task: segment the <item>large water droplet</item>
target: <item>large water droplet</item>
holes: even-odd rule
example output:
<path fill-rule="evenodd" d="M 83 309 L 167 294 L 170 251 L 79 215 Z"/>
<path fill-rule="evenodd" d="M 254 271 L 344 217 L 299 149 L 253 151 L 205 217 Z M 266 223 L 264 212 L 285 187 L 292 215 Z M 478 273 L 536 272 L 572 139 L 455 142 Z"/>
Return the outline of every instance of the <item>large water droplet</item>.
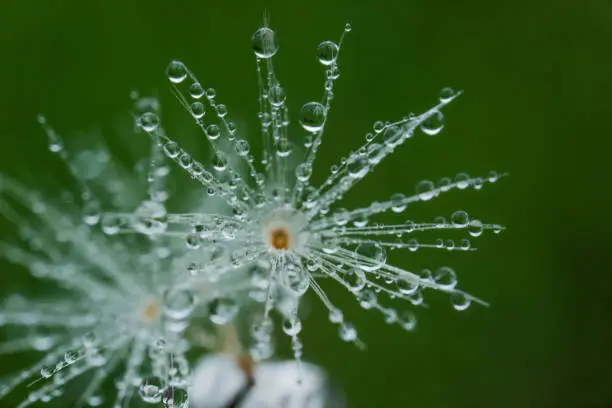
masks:
<path fill-rule="evenodd" d="M 141 384 L 139 390 L 139 394 L 143 401 L 147 403 L 157 403 L 161 401 L 162 394 L 165 386 L 164 381 L 159 377 L 151 376 L 144 379 Z"/>
<path fill-rule="evenodd" d="M 289 262 L 284 265 L 284 269 L 282 271 L 282 279 L 285 287 L 289 289 L 293 293 L 298 296 L 302 296 L 307 291 L 310 286 L 310 277 L 308 271 L 300 264 L 292 262 Z"/>
<path fill-rule="evenodd" d="M 355 250 L 355 259 L 357 266 L 365 271 L 371 272 L 380 269 L 386 262 L 387 257 L 385 249 L 380 245 L 376 243 L 364 243 L 358 245 Z"/>
<path fill-rule="evenodd" d="M 196 301 L 196 297 L 190 290 L 184 289 L 169 289 L 164 292 L 163 304 L 164 302 L 164 313 L 170 318 L 176 320 L 181 320 L 187 318 L 192 312 L 195 306 Z"/>
<path fill-rule="evenodd" d="M 457 279 L 455 271 L 451 268 L 446 266 L 445 267 L 441 267 L 437 269 L 435 274 L 433 278 L 435 282 L 439 287 L 440 289 L 445 290 L 450 290 L 454 289 L 457 284 Z"/>
<path fill-rule="evenodd" d="M 464 227 L 468 225 L 469 221 L 469 216 L 466 211 L 460 210 L 454 212 L 451 217 L 451 221 L 453 225 L 460 227 Z"/>
<path fill-rule="evenodd" d="M 431 199 L 435 196 L 436 191 L 435 190 L 435 186 L 433 182 L 428 180 L 423 180 L 418 183 L 416 187 L 416 191 L 422 201 L 427 201 Z"/>
<path fill-rule="evenodd" d="M 187 75 L 187 70 L 184 64 L 179 61 L 175 60 L 170 62 L 167 68 L 166 73 L 169 80 L 173 83 L 180 83 L 186 79 Z"/>
<path fill-rule="evenodd" d="M 305 130 L 311 132 L 316 132 L 322 129 L 325 122 L 326 117 L 325 108 L 321 103 L 317 102 L 308 102 L 303 105 L 300 112 L 300 123 Z"/>
<path fill-rule="evenodd" d="M 469 222 L 468 227 L 468 232 L 471 236 L 476 237 L 480 236 L 482 234 L 484 227 L 481 221 L 476 219 L 474 219 Z"/>
<path fill-rule="evenodd" d="M 274 106 L 281 106 L 285 100 L 286 98 L 285 92 L 281 86 L 277 84 L 274 84 L 269 90 L 268 96 L 271 104 Z"/>
<path fill-rule="evenodd" d="M 347 342 L 351 342 L 356 340 L 357 338 L 357 331 L 355 327 L 351 323 L 343 322 L 339 327 L 339 335 L 341 339 Z"/>
<path fill-rule="evenodd" d="M 252 39 L 252 47 L 254 52 L 256 56 L 260 58 L 267 59 L 275 55 L 278 50 L 278 45 L 276 37 L 274 31 L 267 27 L 261 27 L 253 34 Z"/>
<path fill-rule="evenodd" d="M 349 290 L 353 292 L 358 292 L 362 290 L 365 286 L 367 281 L 365 274 L 361 269 L 355 268 L 351 268 L 344 273 L 343 280 L 347 285 Z"/>
<path fill-rule="evenodd" d="M 140 117 L 139 124 L 145 132 L 151 132 L 155 130 L 159 126 L 160 122 L 158 115 L 152 112 L 146 112 Z"/>
<path fill-rule="evenodd" d="M 339 48 L 337 44 L 331 41 L 325 41 L 320 43 L 317 49 L 317 57 L 319 61 L 324 65 L 329 65 L 333 64 L 336 60 L 339 50 Z"/>
<path fill-rule="evenodd" d="M 444 126 L 444 115 L 439 111 L 435 111 L 433 114 L 423 121 L 420 125 L 421 130 L 427 135 L 433 136 L 439 134 L 442 130 Z"/>
<path fill-rule="evenodd" d="M 219 325 L 223 325 L 233 320 L 236 315 L 237 315 L 239 310 L 239 306 L 234 299 L 229 298 L 225 297 L 219 297 L 210 302 L 209 307 L 209 313 L 210 311 L 209 319 L 214 323 Z"/>
<path fill-rule="evenodd" d="M 289 317 L 283 320 L 283 330 L 287 335 L 291 336 L 295 336 L 299 334 L 302 328 L 302 324 L 300 319 L 296 316 L 292 317 Z"/>
<path fill-rule="evenodd" d="M 451 299 L 451 303 L 456 310 L 461 311 L 466 310 L 471 304 L 471 299 L 466 294 L 458 292 L 454 292 L 456 293 L 452 293 L 450 299 Z"/>
<path fill-rule="evenodd" d="M 165 391 L 163 400 L 164 408 L 187 408 L 189 405 L 188 394 L 187 390 L 181 387 L 172 387 Z"/>

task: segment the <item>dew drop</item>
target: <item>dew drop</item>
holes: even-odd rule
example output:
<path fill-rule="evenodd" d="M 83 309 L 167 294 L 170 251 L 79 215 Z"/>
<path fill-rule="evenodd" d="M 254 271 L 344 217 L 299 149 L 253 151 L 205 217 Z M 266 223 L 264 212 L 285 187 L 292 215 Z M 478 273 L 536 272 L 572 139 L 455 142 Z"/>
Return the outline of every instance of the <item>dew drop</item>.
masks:
<path fill-rule="evenodd" d="M 139 390 L 139 394 L 143 401 L 147 403 L 157 403 L 161 401 L 162 394 L 164 389 L 164 383 L 162 379 L 155 376 L 151 376 L 144 379 L 141 384 Z"/>
<path fill-rule="evenodd" d="M 407 205 L 404 201 L 405 197 L 406 198 L 404 194 L 400 193 L 396 193 L 391 196 L 392 211 L 396 213 L 400 213 L 405 210 Z"/>
<path fill-rule="evenodd" d="M 220 135 L 220 129 L 217 125 L 213 124 L 211 124 L 207 126 L 205 131 L 206 135 L 209 140 L 213 141 L 218 139 Z"/>
<path fill-rule="evenodd" d="M 339 335 L 342 340 L 347 342 L 351 342 L 356 340 L 357 338 L 357 331 L 355 327 L 351 323 L 343 322 L 339 327 Z"/>
<path fill-rule="evenodd" d="M 446 266 L 445 267 L 441 267 L 437 269 L 435 274 L 433 278 L 436 284 L 443 290 L 453 290 L 457 284 L 457 279 L 455 271 L 451 268 Z"/>
<path fill-rule="evenodd" d="M 435 187 L 433 182 L 429 180 L 423 180 L 418 183 L 416 187 L 416 191 L 422 201 L 427 201 L 431 199 L 435 196 Z"/>
<path fill-rule="evenodd" d="M 305 130 L 311 132 L 316 132 L 322 129 L 325 122 L 326 117 L 325 108 L 321 103 L 317 102 L 308 102 L 303 105 L 300 112 L 300 123 Z"/>
<path fill-rule="evenodd" d="M 482 234 L 484 227 L 481 221 L 476 219 L 474 219 L 469 222 L 468 227 L 468 232 L 471 236 L 476 237 L 480 236 Z"/>
<path fill-rule="evenodd" d="M 194 118 L 199 119 L 203 117 L 205 113 L 205 108 L 204 106 L 201 102 L 197 101 L 191 104 L 190 109 L 191 113 Z"/>
<path fill-rule="evenodd" d="M 187 390 L 181 387 L 173 387 L 165 391 L 164 394 L 163 403 L 165 408 L 187 408 L 189 405 L 188 394 Z"/>
<path fill-rule="evenodd" d="M 396 282 L 397 287 L 401 294 L 402 293 L 408 295 L 414 294 L 419 288 L 419 286 L 418 282 L 414 282 L 414 281 L 403 278 L 399 278 Z"/>
<path fill-rule="evenodd" d="M 302 296 L 306 292 L 310 286 L 310 278 L 309 274 L 306 269 L 297 263 L 289 262 L 285 266 L 281 276 L 285 287 L 298 296 Z"/>
<path fill-rule="evenodd" d="M 252 39 L 252 47 L 255 54 L 258 58 L 266 59 L 270 58 L 275 55 L 278 50 L 278 45 L 276 37 L 274 31 L 267 27 L 261 27 L 253 34 Z"/>
<path fill-rule="evenodd" d="M 40 371 L 41 376 L 46 379 L 51 377 L 53 374 L 54 370 L 52 367 L 44 366 L 43 366 Z"/>
<path fill-rule="evenodd" d="M 454 212 L 451 217 L 451 221 L 453 225 L 460 227 L 464 227 L 468 225 L 469 221 L 469 217 L 467 213 L 467 212 L 460 210 Z"/>
<path fill-rule="evenodd" d="M 233 320 L 236 315 L 237 315 L 239 310 L 239 306 L 236 301 L 231 298 L 225 297 L 219 297 L 210 302 L 209 307 L 209 311 L 210 313 L 209 318 L 212 323 L 219 325 L 224 325 Z"/>
<path fill-rule="evenodd" d="M 148 132 L 152 132 L 156 130 L 159 126 L 160 122 L 158 115 L 152 112 L 146 112 L 140 117 L 139 124 L 144 131 Z"/>
<path fill-rule="evenodd" d="M 203 97 L 205 93 L 203 88 L 199 82 L 193 82 L 190 87 L 189 89 L 189 93 L 191 97 L 195 99 L 199 99 Z"/>
<path fill-rule="evenodd" d="M 312 166 L 308 163 L 305 162 L 298 165 L 295 170 L 296 176 L 299 181 L 304 182 L 308 181 L 312 174 Z"/>
<path fill-rule="evenodd" d="M 192 312 L 195 306 L 196 301 L 196 297 L 190 290 L 184 289 L 167 289 L 164 293 L 163 302 L 165 315 L 174 320 L 181 320 L 187 318 Z"/>
<path fill-rule="evenodd" d="M 280 106 L 285 102 L 286 98 L 285 92 L 281 86 L 277 84 L 275 84 L 270 88 L 269 93 L 269 99 L 271 104 L 276 107 Z"/>
<path fill-rule="evenodd" d="M 299 334 L 301 332 L 302 328 L 302 324 L 300 319 L 296 316 L 292 317 L 291 317 L 284 319 L 283 324 L 283 330 L 287 335 L 291 336 L 295 336 Z"/>
<path fill-rule="evenodd" d="M 446 103 L 450 102 L 455 95 L 455 91 L 452 88 L 448 87 L 444 87 L 446 88 L 442 88 L 440 92 L 439 97 L 440 102 L 445 103 Z"/>
<path fill-rule="evenodd" d="M 238 155 L 243 157 L 248 155 L 250 151 L 250 146 L 247 140 L 241 139 L 237 140 L 235 146 L 235 150 Z"/>
<path fill-rule="evenodd" d="M 170 62 L 167 68 L 166 73 L 168 78 L 171 82 L 176 84 L 182 82 L 186 79 L 187 75 L 187 70 L 184 64 L 179 61 L 175 60 Z"/>
<path fill-rule="evenodd" d="M 461 311 L 466 310 L 471 304 L 471 300 L 466 294 L 458 292 L 453 292 L 450 297 L 451 303 L 456 310 Z"/>
<path fill-rule="evenodd" d="M 433 136 L 439 134 L 442 130 L 444 126 L 444 115 L 439 111 L 435 111 L 426 119 L 420 124 L 420 128 L 425 135 Z"/>
<path fill-rule="evenodd" d="M 365 286 L 367 282 L 365 274 L 362 269 L 355 268 L 351 268 L 345 272 L 343 276 L 343 280 L 347 285 L 349 290 L 355 293 L 361 291 Z"/>
<path fill-rule="evenodd" d="M 376 243 L 364 243 L 358 245 L 355 250 L 355 259 L 357 266 L 365 271 L 370 272 L 380 269 L 386 262 L 387 257 L 385 249 L 380 245 Z"/>
<path fill-rule="evenodd" d="M 349 176 L 356 179 L 362 178 L 368 173 L 369 169 L 369 161 L 364 157 L 356 157 L 350 161 L 347 167 Z"/>
<path fill-rule="evenodd" d="M 317 49 L 317 57 L 320 63 L 327 66 L 332 65 L 336 60 L 339 50 L 339 48 L 337 44 L 331 41 L 325 41 L 320 43 Z"/>

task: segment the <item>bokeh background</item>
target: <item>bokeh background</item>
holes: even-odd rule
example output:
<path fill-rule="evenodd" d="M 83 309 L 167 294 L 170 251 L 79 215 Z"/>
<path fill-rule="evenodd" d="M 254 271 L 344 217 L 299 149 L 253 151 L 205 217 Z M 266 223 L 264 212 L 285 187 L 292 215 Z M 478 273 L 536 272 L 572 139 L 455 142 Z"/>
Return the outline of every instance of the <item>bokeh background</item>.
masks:
<path fill-rule="evenodd" d="M 362 310 L 350 295 L 331 284 L 324 287 L 356 327 L 369 348 L 364 353 L 342 342 L 313 295 L 303 333 L 306 358 L 326 368 L 334 382 L 347 393 L 350 407 L 534 407 L 587 408 L 612 407 L 612 269 L 610 265 L 612 115 L 612 3 L 608 0 L 518 0 L 510 2 L 440 0 L 310 1 L 72 1 L 4 0 L 0 5 L 0 170 L 43 189 L 60 166 L 46 150 L 44 135 L 34 119 L 42 111 L 71 144 L 78 145 L 89 137 L 81 132 L 99 128 L 120 159 L 124 148 L 146 152 L 146 141 L 132 140 L 133 134 L 116 130 L 117 118 L 128 118 L 130 90 L 158 94 L 164 105 L 164 120 L 171 127 L 189 127 L 189 119 L 170 94 L 163 70 L 171 59 L 182 59 L 206 86 L 214 86 L 233 119 L 247 132 L 257 134 L 257 86 L 250 37 L 267 9 L 281 45 L 274 64 L 287 93 L 295 132 L 300 135 L 296 113 L 303 102 L 321 98 L 323 70 L 314 57 L 317 44 L 325 39 L 337 40 L 346 21 L 353 25 L 340 57 L 340 77 L 315 178 L 319 181 L 341 154 L 359 145 L 375 120 L 395 120 L 412 111 L 422 111 L 436 102 L 439 90 L 446 85 L 466 92 L 446 110 L 446 128 L 438 137 L 417 136 L 400 148 L 348 196 L 343 205 L 352 208 L 400 191 L 411 192 L 418 180 L 451 176 L 461 171 L 480 176 L 492 169 L 510 173 L 509 177 L 480 191 L 454 192 L 428 203 L 411 206 L 400 218 L 426 220 L 462 209 L 486 221 L 508 226 L 502 235 L 486 234 L 474 242 L 480 251 L 468 253 L 421 250 L 414 254 L 390 253 L 391 261 L 410 269 L 451 264 L 459 274 L 461 287 L 491 302 L 490 309 L 475 305 L 464 312 L 454 311 L 446 296 L 433 294 L 426 299 L 430 307 L 418 310 L 419 326 L 413 334 L 385 324 L 379 312 Z M 2 285 L 11 285 L 23 272 L 2 262 Z M 0 356 L 0 375 L 18 368 L 20 359 Z M 188 131 L 173 136 L 188 146 L 198 146 Z"/>

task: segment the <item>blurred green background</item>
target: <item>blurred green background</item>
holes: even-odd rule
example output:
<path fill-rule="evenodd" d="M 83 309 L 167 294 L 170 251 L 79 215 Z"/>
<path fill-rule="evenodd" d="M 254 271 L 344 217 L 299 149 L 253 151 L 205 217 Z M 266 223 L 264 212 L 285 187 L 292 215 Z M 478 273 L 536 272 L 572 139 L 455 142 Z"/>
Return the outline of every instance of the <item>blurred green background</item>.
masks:
<path fill-rule="evenodd" d="M 170 95 L 163 70 L 171 59 L 182 59 L 206 86 L 214 86 L 233 119 L 252 135 L 257 133 L 257 86 L 250 37 L 267 9 L 281 45 L 274 64 L 287 93 L 295 131 L 298 135 L 297 111 L 303 102 L 320 99 L 324 72 L 314 57 L 317 44 L 324 40 L 338 40 L 346 21 L 353 25 L 340 57 L 341 73 L 315 177 L 318 181 L 343 153 L 359 145 L 375 120 L 395 120 L 412 111 L 422 111 L 436 102 L 439 90 L 446 85 L 466 92 L 446 110 L 446 128 L 438 137 L 415 136 L 357 186 L 343 205 L 351 209 L 400 191 L 411 192 L 418 180 L 451 176 L 461 171 L 480 176 L 492 169 L 511 173 L 509 177 L 480 191 L 454 192 L 428 203 L 412 206 L 399 218 L 425 220 L 461 209 L 486 221 L 508 225 L 502 235 L 485 234 L 474 242 L 480 251 L 465 254 L 422 250 L 414 254 L 390 253 L 391 261 L 409 269 L 451 264 L 459 274 L 461 288 L 491 302 L 490 309 L 475 305 L 463 313 L 453 310 L 446 296 L 430 295 L 426 300 L 431 307 L 418 310 L 418 328 L 413 334 L 385 324 L 379 312 L 361 310 L 352 297 L 333 284 L 324 287 L 356 327 L 369 348 L 364 353 L 340 341 L 321 304 L 311 296 L 312 313 L 304 323 L 305 356 L 326 368 L 337 385 L 347 392 L 350 407 L 612 407 L 612 272 L 610 260 L 612 115 L 612 4 L 609 0 L 492 2 L 447 0 L 309 1 L 62 1 L 4 0 L 0 6 L 0 141 L 0 170 L 24 180 L 52 178 L 58 163 L 46 152 L 44 135 L 34 120 L 39 111 L 73 144 L 76 131 L 100 127 L 112 146 L 139 144 L 112 127 L 117 117 L 128 118 L 130 89 L 157 93 L 164 104 L 166 122 L 188 124 L 189 119 Z M 0 372 L 6 373 L 20 362 L 1 356 Z M 18 272 L 3 262 L 3 284 Z M 188 133 L 173 136 L 189 146 Z"/>

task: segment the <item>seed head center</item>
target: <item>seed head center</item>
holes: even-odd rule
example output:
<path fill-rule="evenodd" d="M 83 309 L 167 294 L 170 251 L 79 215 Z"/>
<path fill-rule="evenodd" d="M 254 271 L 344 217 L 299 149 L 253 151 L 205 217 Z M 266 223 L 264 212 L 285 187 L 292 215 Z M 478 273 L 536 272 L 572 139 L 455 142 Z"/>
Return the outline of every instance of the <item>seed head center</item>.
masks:
<path fill-rule="evenodd" d="M 154 319 L 158 316 L 159 311 L 159 307 L 157 303 L 153 301 L 152 301 L 147 304 L 142 312 L 142 316 L 146 321 L 150 321 Z"/>
<path fill-rule="evenodd" d="M 274 229 L 271 233 L 270 242 L 271 247 L 277 250 L 285 250 L 289 249 L 290 243 L 290 237 L 289 232 L 283 227 Z"/>

